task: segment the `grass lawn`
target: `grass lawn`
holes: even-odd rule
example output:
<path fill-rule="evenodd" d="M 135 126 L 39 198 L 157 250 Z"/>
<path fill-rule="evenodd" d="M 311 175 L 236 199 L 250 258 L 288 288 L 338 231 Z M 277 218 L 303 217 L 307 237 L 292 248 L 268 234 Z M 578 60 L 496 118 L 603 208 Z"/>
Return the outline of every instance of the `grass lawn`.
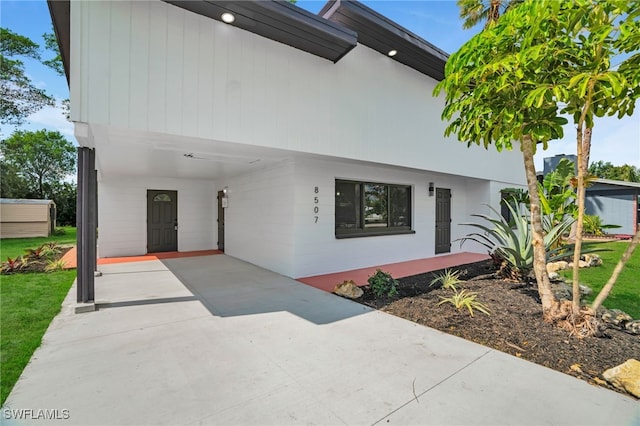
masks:
<path fill-rule="evenodd" d="M 25 254 L 25 249 L 31 248 L 35 248 L 46 242 L 55 241 L 62 245 L 76 245 L 76 227 L 62 227 L 65 231 L 65 235 L 45 237 L 0 239 L 0 259 L 5 262 L 8 257 L 14 258 Z"/>
<path fill-rule="evenodd" d="M 604 306 L 610 309 L 620 309 L 629 314 L 635 319 L 640 319 L 640 283 L 637 279 L 640 275 L 640 247 L 634 253 L 625 266 L 608 298 L 604 301 Z M 591 268 L 584 268 L 580 270 L 580 281 L 593 289 L 593 293 L 587 297 L 587 302 L 592 302 L 601 288 L 605 285 L 627 246 L 630 242 L 614 242 L 600 243 L 589 242 L 584 244 L 585 248 L 598 248 L 597 254 L 603 259 L 603 265 Z M 565 278 L 570 280 L 572 276 L 571 270 L 560 271 Z"/>
<path fill-rule="evenodd" d="M 52 320 L 60 311 L 62 302 L 74 281 L 76 274 L 75 270 L 48 273 L 28 273 L 8 275 L 2 275 L 0 279 L 0 404 L 3 404 L 35 350 L 40 345 L 42 337 Z M 7 256 L 14 257 L 24 254 L 25 249 L 34 248 L 48 241 L 57 241 L 62 244 L 75 244 L 75 228 L 66 228 L 66 235 L 44 238 L 6 239 L 0 240 L 0 251 L 3 261 Z"/>

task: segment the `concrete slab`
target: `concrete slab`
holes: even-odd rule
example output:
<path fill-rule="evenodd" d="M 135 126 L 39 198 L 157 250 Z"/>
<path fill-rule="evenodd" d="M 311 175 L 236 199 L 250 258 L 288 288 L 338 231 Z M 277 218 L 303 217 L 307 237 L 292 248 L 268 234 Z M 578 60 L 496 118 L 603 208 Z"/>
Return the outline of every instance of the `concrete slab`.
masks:
<path fill-rule="evenodd" d="M 74 287 L 8 399 L 2 412 L 3 424 L 43 424 L 37 409 L 68 413 L 68 419 L 56 422 L 67 425 L 115 424 L 128 425 L 151 424 L 348 424 L 353 425 L 383 423 L 408 424 L 629 424 L 640 420 L 636 400 L 591 385 L 573 378 L 466 341 L 371 309 L 223 255 L 103 266 L 104 275 L 96 280 L 96 295 L 104 301 L 97 311 L 74 315 Z"/>

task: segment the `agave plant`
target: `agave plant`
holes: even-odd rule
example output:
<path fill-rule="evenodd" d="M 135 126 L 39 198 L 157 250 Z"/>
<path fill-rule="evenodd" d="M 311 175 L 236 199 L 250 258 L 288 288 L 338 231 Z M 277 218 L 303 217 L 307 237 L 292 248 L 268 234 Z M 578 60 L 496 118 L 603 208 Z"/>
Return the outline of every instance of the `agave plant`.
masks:
<path fill-rule="evenodd" d="M 474 241 L 486 247 L 493 258 L 499 260 L 503 265 L 504 271 L 514 279 L 520 279 L 532 269 L 533 263 L 533 254 L 532 235 L 528 218 L 520 213 L 511 203 L 505 203 L 510 211 L 512 219 L 511 223 L 507 222 L 497 210 L 488 206 L 496 215 L 496 218 L 482 214 L 476 214 L 471 216 L 482 218 L 490 224 L 486 226 L 478 223 L 464 223 L 463 225 L 473 226 L 483 232 L 472 233 L 461 239 L 461 245 L 468 240 Z M 545 232 L 544 241 L 547 252 L 547 261 L 552 261 L 556 259 L 570 255 L 571 246 L 558 245 L 563 235 L 567 233 L 575 220 L 567 215 L 554 225 L 554 219 L 546 216 L 543 220 L 543 227 Z M 548 251 L 552 247 L 556 247 L 553 252 Z"/>
<path fill-rule="evenodd" d="M 456 309 L 460 310 L 466 307 L 473 318 L 474 314 L 474 310 L 477 310 L 486 314 L 486 315 L 490 315 L 490 311 L 488 307 L 482 303 L 477 299 L 478 293 L 464 289 L 460 291 L 454 290 L 453 296 L 447 297 L 439 296 L 441 300 L 435 305 L 438 306 L 447 303 L 452 304 Z"/>
<path fill-rule="evenodd" d="M 464 282 L 459 278 L 461 271 L 453 271 L 447 268 L 444 272 L 439 274 L 430 282 L 429 286 L 439 285 L 443 288 L 448 289 L 452 289 L 453 291 L 457 291 L 457 285 Z"/>

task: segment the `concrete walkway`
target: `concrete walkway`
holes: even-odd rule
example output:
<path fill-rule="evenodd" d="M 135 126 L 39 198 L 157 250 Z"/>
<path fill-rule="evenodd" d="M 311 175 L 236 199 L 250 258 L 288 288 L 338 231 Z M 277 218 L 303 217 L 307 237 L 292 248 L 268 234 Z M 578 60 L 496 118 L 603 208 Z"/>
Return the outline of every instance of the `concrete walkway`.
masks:
<path fill-rule="evenodd" d="M 572 377 L 360 305 L 223 255 L 105 265 L 100 267 L 104 275 L 96 280 L 96 293 L 102 306 L 98 311 L 73 315 L 74 287 L 65 301 L 61 314 L 56 317 L 2 410 L 2 424 L 127 425 L 161 424 L 282 425 L 290 424 L 347 425 L 394 424 L 398 425 L 521 424 L 631 425 L 640 421 L 637 400 L 591 385 Z M 43 421 L 41 416 L 55 416 L 66 420 Z M 40 419 L 16 421 L 8 418 L 19 416 Z"/>

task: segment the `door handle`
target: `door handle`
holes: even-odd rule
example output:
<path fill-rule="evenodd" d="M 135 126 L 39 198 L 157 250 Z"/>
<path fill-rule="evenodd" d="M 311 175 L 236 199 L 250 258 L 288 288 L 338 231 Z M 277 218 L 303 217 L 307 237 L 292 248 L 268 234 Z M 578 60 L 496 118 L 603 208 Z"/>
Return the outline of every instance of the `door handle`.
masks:
<path fill-rule="evenodd" d="M 177 231 L 178 229 L 178 222 L 176 221 L 174 221 L 174 230 Z"/>

